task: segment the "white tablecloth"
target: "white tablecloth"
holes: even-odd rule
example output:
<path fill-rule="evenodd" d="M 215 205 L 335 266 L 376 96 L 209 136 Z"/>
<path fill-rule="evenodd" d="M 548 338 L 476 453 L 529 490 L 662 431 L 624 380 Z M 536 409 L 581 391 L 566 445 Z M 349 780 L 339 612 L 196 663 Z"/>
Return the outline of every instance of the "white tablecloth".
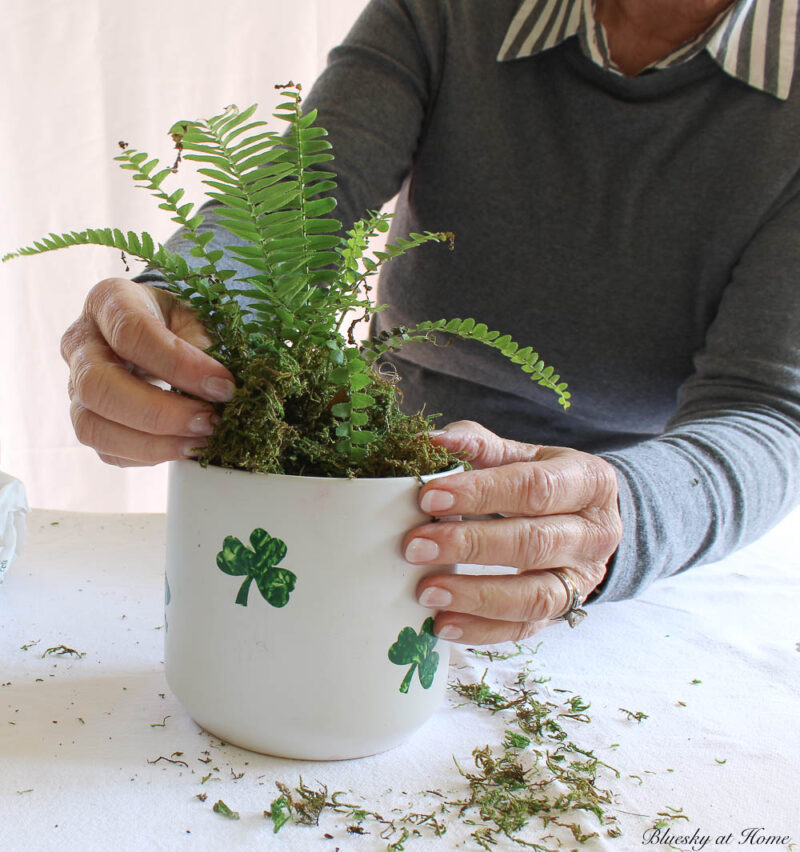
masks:
<path fill-rule="evenodd" d="M 226 745 L 197 727 L 170 692 L 162 674 L 162 623 L 165 520 L 163 515 L 103 515 L 36 511 L 29 516 L 29 544 L 0 587 L 0 850 L 130 850 L 309 849 L 371 852 L 388 848 L 374 820 L 360 823 L 365 834 L 349 833 L 355 818 L 324 812 L 319 826 L 285 825 L 277 835 L 263 813 L 278 794 L 274 781 L 346 791 L 344 799 L 398 821 L 409 812 L 429 813 L 444 799 L 466 799 L 468 785 L 455 766 L 475 772 L 471 751 L 489 744 L 497 754 L 512 717 L 508 710 L 494 715 L 451 694 L 436 716 L 405 745 L 385 754 L 354 761 L 314 763 L 271 758 Z M 569 817 L 586 832 L 600 831 L 580 849 L 783 849 L 800 848 L 800 515 L 794 514 L 766 538 L 729 559 L 656 584 L 639 600 L 595 606 L 575 631 L 559 624 L 529 642 L 539 652 L 493 662 L 455 645 L 450 678 L 477 682 L 488 666 L 487 682 L 507 686 L 529 662 L 544 699 L 561 702 L 575 693 L 591 703 L 589 724 L 561 719 L 572 740 L 618 770 L 620 778 L 603 769 L 598 784 L 614 793 L 606 812 L 616 816 L 623 836 L 610 839 L 593 815 L 578 811 Z M 451 811 L 441 838 L 423 827 L 405 841 L 405 850 L 479 848 L 471 835 L 482 824 L 474 811 L 459 816 Z M 579 846 L 568 830 L 533 820 L 518 837 L 553 849 Z M 219 799 L 241 815 L 237 822 L 212 811 Z M 650 832 L 660 814 L 673 815 L 664 834 Z M 495 849 L 522 848 L 500 834 Z M 639 723 L 619 708 L 648 715 Z"/>

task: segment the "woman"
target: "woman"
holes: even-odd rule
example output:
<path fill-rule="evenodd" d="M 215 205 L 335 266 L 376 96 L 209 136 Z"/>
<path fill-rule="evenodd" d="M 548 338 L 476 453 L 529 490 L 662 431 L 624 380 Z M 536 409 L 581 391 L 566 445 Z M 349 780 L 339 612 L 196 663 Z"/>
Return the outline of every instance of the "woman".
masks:
<path fill-rule="evenodd" d="M 570 383 L 574 405 L 567 416 L 511 365 L 464 341 L 434 354 L 411 346 L 395 358 L 408 408 L 442 411 L 448 425 L 433 440 L 473 457 L 474 470 L 422 488 L 419 506 L 430 515 L 499 515 L 491 520 L 431 523 L 408 533 L 405 558 L 419 564 L 504 564 L 519 570 L 508 576 L 433 575 L 419 584 L 419 602 L 438 610 L 434 631 L 443 638 L 475 644 L 521 638 L 562 617 L 577 625 L 584 599 L 614 600 L 632 596 L 655 579 L 722 556 L 765 532 L 800 500 L 800 362 L 795 337 L 800 306 L 795 270 L 800 269 L 800 123 L 794 77 L 797 0 L 599 0 L 594 6 L 586 0 L 373 0 L 305 102 L 331 134 L 340 184 L 338 217 L 346 224 L 399 192 L 395 231 L 455 230 L 458 250 L 452 254 L 426 247 L 392 263 L 382 278 L 378 300 L 390 302 L 376 329 L 439 316 L 474 316 L 539 349 Z M 231 375 L 201 352 L 203 332 L 186 308 L 158 288 L 113 278 L 94 287 L 81 318 L 65 333 L 62 349 L 71 369 L 72 414 L 77 434 L 111 464 L 153 463 L 182 456 L 211 430 L 209 406 L 152 388 L 140 376 L 146 372 L 207 400 L 229 399 Z M 136 365 L 138 377 L 119 366 Z"/>

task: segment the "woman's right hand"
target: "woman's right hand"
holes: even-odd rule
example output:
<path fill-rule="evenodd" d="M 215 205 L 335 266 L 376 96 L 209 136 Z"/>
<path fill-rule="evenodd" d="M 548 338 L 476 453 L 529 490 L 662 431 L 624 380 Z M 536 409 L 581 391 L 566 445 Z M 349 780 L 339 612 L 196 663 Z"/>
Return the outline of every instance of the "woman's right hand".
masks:
<path fill-rule="evenodd" d="M 79 442 L 94 448 L 103 461 L 119 466 L 148 465 L 195 455 L 213 431 L 211 402 L 229 401 L 235 388 L 231 372 L 202 351 L 212 341 L 191 307 L 168 291 L 120 278 L 108 278 L 94 286 L 87 297 L 82 314 L 63 334 L 60 351 L 70 370 L 68 390 L 71 401 L 71 418 Z M 156 379 L 209 402 L 207 403 L 165 390 L 151 383 Z"/>

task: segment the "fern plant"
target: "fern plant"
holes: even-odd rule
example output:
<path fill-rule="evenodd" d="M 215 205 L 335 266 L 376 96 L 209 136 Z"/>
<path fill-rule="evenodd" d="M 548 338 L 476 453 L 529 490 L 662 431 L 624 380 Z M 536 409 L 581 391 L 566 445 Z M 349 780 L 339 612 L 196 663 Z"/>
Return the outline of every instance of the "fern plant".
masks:
<path fill-rule="evenodd" d="M 410 341 L 435 342 L 439 333 L 477 341 L 497 349 L 541 385 L 554 391 L 565 409 L 570 406 L 567 386 L 531 347 L 520 348 L 511 338 L 469 318 L 423 322 L 412 328 L 397 328 L 359 346 L 353 336 L 354 325 L 385 307 L 372 301 L 369 279 L 394 258 L 427 242 L 454 242 L 452 233 L 413 233 L 369 255 L 370 239 L 389 230 L 390 214 L 370 212 L 342 236 L 340 222 L 330 216 L 335 207 L 336 174 L 320 166 L 334 158 L 324 129 L 315 124 L 316 111 L 303 114 L 299 84 L 278 87 L 286 98 L 273 115 L 289 125 L 284 133 L 269 129 L 265 121 L 252 120 L 257 105 L 240 111 L 235 105 L 206 120 L 178 122 L 169 130 L 178 152 L 174 165 L 168 167 L 123 143 L 116 159 L 139 186 L 153 194 L 192 245 L 193 268 L 182 256 L 155 242 L 149 234 L 95 227 L 48 236 L 5 256 L 3 260 L 84 244 L 106 245 L 145 262 L 177 297 L 190 302 L 214 340 L 208 352 L 226 366 L 236 378 L 237 390 L 231 403 L 217 406 L 220 422 L 200 457 L 201 462 L 261 472 L 362 476 L 425 474 L 448 468 L 453 460 L 426 437 L 432 418 L 422 413 L 408 417 L 399 410 L 397 387 L 374 368 L 380 356 Z M 240 240 L 224 250 L 210 247 L 215 232 L 179 189 L 168 191 L 162 186 L 183 160 L 195 161 L 216 207 L 217 224 Z M 225 265 L 234 256 L 248 271 L 244 276 Z M 345 329 L 346 318 L 355 310 L 361 315 Z"/>

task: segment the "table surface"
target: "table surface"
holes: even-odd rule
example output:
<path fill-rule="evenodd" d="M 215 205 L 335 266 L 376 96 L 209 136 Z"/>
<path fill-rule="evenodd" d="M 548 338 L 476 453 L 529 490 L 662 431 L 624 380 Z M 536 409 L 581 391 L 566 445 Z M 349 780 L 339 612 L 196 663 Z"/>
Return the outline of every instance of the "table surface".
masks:
<path fill-rule="evenodd" d="M 476 849 L 484 821 L 478 811 L 445 804 L 470 798 L 468 774 L 478 775 L 472 750 L 486 746 L 499 758 L 506 730 L 519 730 L 513 708 L 493 713 L 449 691 L 447 701 L 430 721 L 404 745 L 376 757 L 330 763 L 276 759 L 226 745 L 197 726 L 170 693 L 163 676 L 163 576 L 166 518 L 162 515 L 100 515 L 35 510 L 28 518 L 29 543 L 0 586 L 0 850 L 218 850 L 227 842 L 241 849 L 381 851 L 411 832 L 395 850 Z M 605 826 L 591 812 L 575 809 L 545 827 L 536 816 L 516 836 L 543 849 L 800 849 L 800 731 L 798 705 L 800 687 L 800 514 L 794 513 L 765 538 L 728 559 L 655 584 L 639 600 L 595 605 L 577 630 L 560 623 L 528 642 L 524 652 L 503 661 L 453 646 L 450 683 L 486 683 L 507 696 L 521 671 L 530 671 L 528 683 L 575 744 L 601 761 L 595 787 L 607 791 Z M 277 835 L 264 813 L 278 796 L 277 781 L 295 790 L 301 779 L 310 788 L 345 792 L 336 800 L 380 815 L 386 822 L 326 807 L 317 825 L 285 824 Z M 559 747 L 553 738 L 510 755 L 527 769 L 528 792 L 546 778 L 545 756 Z M 562 716 L 576 695 L 591 704 L 583 720 Z M 501 833 L 494 833 L 495 850 L 524 848 Z M 219 800 L 241 816 L 233 821 L 212 809 Z M 557 781 L 544 788 L 552 798 L 569 789 Z M 577 843 L 568 824 L 593 837 Z M 518 651 L 510 643 L 495 649 L 507 653 Z"/>

